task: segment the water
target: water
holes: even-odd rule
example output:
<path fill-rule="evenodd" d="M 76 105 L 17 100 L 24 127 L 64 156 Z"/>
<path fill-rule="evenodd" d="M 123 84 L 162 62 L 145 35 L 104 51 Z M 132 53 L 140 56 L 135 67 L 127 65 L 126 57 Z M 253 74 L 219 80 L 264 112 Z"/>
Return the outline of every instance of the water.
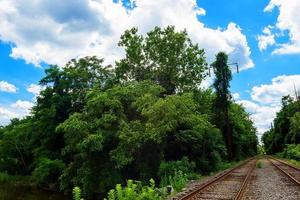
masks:
<path fill-rule="evenodd" d="M 58 193 L 43 191 L 27 186 L 16 186 L 4 184 L 0 184 L 0 200 L 68 200 L 73 199 L 69 196 L 66 196 Z"/>

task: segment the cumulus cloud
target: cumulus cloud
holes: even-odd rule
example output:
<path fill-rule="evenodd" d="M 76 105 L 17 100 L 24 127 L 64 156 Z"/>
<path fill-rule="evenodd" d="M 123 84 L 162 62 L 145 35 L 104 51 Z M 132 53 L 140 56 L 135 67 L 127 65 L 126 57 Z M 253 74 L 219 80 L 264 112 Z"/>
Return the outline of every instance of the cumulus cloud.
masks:
<path fill-rule="evenodd" d="M 27 114 L 28 114 L 31 108 L 32 108 L 34 104 L 32 102 L 20 100 L 17 100 L 15 103 L 11 104 L 11 107 L 14 108 L 21 110 L 22 110 Z"/>
<path fill-rule="evenodd" d="M 243 69 L 252 68 L 254 64 L 250 57 L 251 52 L 245 36 L 239 26 L 231 21 L 225 29 L 214 29 L 210 28 L 200 21 L 198 21 L 197 16 L 206 14 L 205 10 L 197 5 L 196 0 L 165 0 L 161 1 L 141 0 L 130 1 L 130 9 L 125 8 L 120 1 L 116 2 L 108 0 L 66 0 L 62 1 L 58 0 L 31 0 L 25 4 L 20 0 L 2 0 L 0 3 L 0 40 L 14 44 L 10 55 L 15 58 L 24 59 L 27 63 L 31 63 L 37 66 L 43 62 L 62 65 L 71 58 L 80 57 L 87 55 L 97 55 L 105 58 L 107 63 L 111 63 L 115 60 L 123 56 L 123 51 L 117 45 L 120 36 L 125 30 L 134 26 L 138 27 L 141 33 L 144 34 L 156 26 L 164 27 L 168 25 L 175 25 L 178 30 L 186 29 L 193 40 L 206 50 L 208 60 L 212 62 L 215 54 L 219 51 L 225 51 L 229 54 L 232 61 L 238 62 Z"/>
<path fill-rule="evenodd" d="M 25 89 L 30 93 L 32 93 L 36 98 L 40 93 L 42 89 L 43 91 L 43 87 L 37 84 L 31 84 Z"/>
<path fill-rule="evenodd" d="M 259 50 L 262 51 L 266 49 L 267 49 L 268 46 L 271 46 L 275 44 L 276 43 L 275 40 L 275 35 L 271 33 L 271 28 L 272 27 L 268 26 L 263 29 L 263 33 L 262 35 L 258 35 L 257 37 Z"/>
<path fill-rule="evenodd" d="M 233 93 L 232 96 L 234 100 L 239 100 L 240 98 L 240 94 L 238 93 Z"/>
<path fill-rule="evenodd" d="M 5 125 L 9 123 L 12 118 L 22 118 L 30 114 L 31 109 L 34 105 L 32 102 L 28 101 L 21 100 L 17 100 L 16 102 L 6 105 L 0 105 L 0 125 Z"/>
<path fill-rule="evenodd" d="M 282 75 L 272 79 L 272 83 L 270 84 L 261 84 L 263 85 L 253 87 L 251 92 L 251 96 L 253 100 L 262 104 L 280 105 L 281 101 L 281 97 L 287 95 L 293 95 L 294 93 L 294 88 L 300 88 L 300 75 Z"/>
<path fill-rule="evenodd" d="M 242 104 L 250 114 L 258 130 L 259 138 L 266 131 L 270 128 L 271 123 L 276 116 L 276 114 L 281 108 L 281 100 L 282 96 L 289 95 L 294 95 L 294 88 L 299 89 L 300 87 L 300 74 L 298 75 L 283 75 L 273 78 L 270 84 L 263 84 L 258 86 L 254 86 L 251 91 L 251 100 L 243 100 L 241 99 L 236 102 Z"/>
<path fill-rule="evenodd" d="M 9 83 L 6 81 L 0 81 L 0 91 L 4 92 L 15 93 L 16 93 L 17 89 L 16 86 L 12 85 L 14 84 Z"/>
<path fill-rule="evenodd" d="M 280 106 L 265 106 L 258 103 L 254 102 L 251 100 L 240 100 L 236 102 L 240 104 L 246 109 L 246 110 L 250 115 L 250 116 L 254 123 L 257 128 L 259 138 L 260 138 L 262 134 L 270 128 L 270 125 L 275 117 L 277 112 L 280 110 Z"/>
<path fill-rule="evenodd" d="M 269 4 L 265 7 L 264 11 L 267 12 L 272 12 L 275 8 L 279 8 L 279 13 L 275 27 L 282 32 L 286 31 L 288 32 L 289 42 L 280 44 L 278 44 L 279 47 L 274 50 L 272 54 L 299 54 L 300 52 L 300 15 L 299 11 L 300 7 L 300 1 L 294 0 L 270 0 Z"/>

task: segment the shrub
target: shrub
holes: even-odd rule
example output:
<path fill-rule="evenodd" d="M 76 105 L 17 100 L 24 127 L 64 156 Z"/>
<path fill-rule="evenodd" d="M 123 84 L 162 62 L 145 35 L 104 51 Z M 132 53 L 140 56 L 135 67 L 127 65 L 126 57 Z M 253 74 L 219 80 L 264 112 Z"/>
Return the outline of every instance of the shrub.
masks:
<path fill-rule="evenodd" d="M 257 161 L 256 166 L 258 168 L 262 168 L 262 162 L 261 161 Z"/>
<path fill-rule="evenodd" d="M 162 162 L 160 165 L 159 172 L 159 176 L 162 177 L 168 177 L 173 176 L 175 175 L 175 171 L 180 171 L 184 174 L 188 175 L 189 176 L 193 176 L 196 165 L 194 162 L 190 162 L 187 157 L 183 157 L 181 160 L 175 161 Z"/>
<path fill-rule="evenodd" d="M 150 182 L 150 186 L 142 186 L 141 182 L 136 182 L 132 180 L 128 180 L 127 182 L 127 186 L 122 188 L 121 184 L 117 184 L 115 188 L 115 189 L 110 190 L 108 194 L 108 199 L 105 200 L 158 200 L 162 199 L 158 189 L 155 187 L 155 183 L 153 179 L 151 179 Z"/>
<path fill-rule="evenodd" d="M 63 170 L 65 167 L 64 163 L 60 160 L 51 160 L 47 158 L 43 158 L 41 159 L 40 159 L 38 164 L 36 168 L 35 168 L 33 172 L 33 176 L 38 184 L 41 185 L 52 184 L 57 183 L 58 177 L 62 174 Z"/>
<path fill-rule="evenodd" d="M 173 177 L 170 176 L 169 179 L 169 183 L 171 184 L 175 191 L 181 191 L 183 187 L 184 188 L 188 181 L 187 175 L 180 170 L 178 171 L 176 170 Z"/>
<path fill-rule="evenodd" d="M 73 192 L 72 190 L 73 195 L 73 199 L 76 200 L 83 200 L 81 197 L 81 189 L 78 187 L 74 187 Z"/>
<path fill-rule="evenodd" d="M 281 155 L 285 158 L 292 159 L 298 161 L 300 161 L 300 144 L 296 145 L 297 144 L 290 144 L 292 145 L 287 145 L 282 154 Z"/>

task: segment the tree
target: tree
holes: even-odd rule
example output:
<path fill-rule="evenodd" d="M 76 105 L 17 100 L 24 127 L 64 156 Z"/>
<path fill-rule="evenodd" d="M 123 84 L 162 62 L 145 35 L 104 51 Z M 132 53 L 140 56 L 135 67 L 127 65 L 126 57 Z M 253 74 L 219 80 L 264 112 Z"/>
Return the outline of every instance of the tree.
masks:
<path fill-rule="evenodd" d="M 273 154 L 278 153 L 283 151 L 285 147 L 289 144 L 298 144 L 300 140 L 299 131 L 299 119 L 300 103 L 300 99 L 294 99 L 290 96 L 283 96 L 282 99 L 282 107 L 280 111 L 276 115 L 276 117 L 273 122 L 274 126 L 272 126 L 270 130 L 265 133 L 262 138 L 267 152 L 269 154 Z"/>
<path fill-rule="evenodd" d="M 232 132 L 231 128 L 229 124 L 229 117 L 228 110 L 230 106 L 230 101 L 231 97 L 229 89 L 230 87 L 230 83 L 229 83 L 232 78 L 231 71 L 227 63 L 228 61 L 228 57 L 225 52 L 221 52 L 216 55 L 216 60 L 212 65 L 214 69 L 215 75 L 216 77 L 213 85 L 215 89 L 216 93 L 215 106 L 215 124 L 216 122 L 218 128 L 223 131 L 224 137 L 225 139 L 226 137 L 226 142 L 228 153 L 228 154 L 230 161 L 233 157 L 233 139 Z"/>
<path fill-rule="evenodd" d="M 292 118 L 290 118 L 290 122 L 291 126 L 290 130 L 291 140 L 292 143 L 299 144 L 300 142 L 300 112 L 298 112 L 294 114 Z"/>
<path fill-rule="evenodd" d="M 253 156 L 257 154 L 257 148 L 258 140 L 256 134 L 256 129 L 249 115 L 242 106 L 233 102 L 230 104 L 229 113 L 229 119 L 230 127 L 232 128 L 233 138 L 233 155 L 235 159 L 239 160 L 243 158 L 245 158 L 249 156 Z"/>
<path fill-rule="evenodd" d="M 116 74 L 117 79 L 122 82 L 133 80 L 139 81 L 146 80 L 151 80 L 166 89 L 166 94 L 173 94 L 177 92 L 190 91 L 193 89 L 197 89 L 206 75 L 204 72 L 207 68 L 207 66 L 204 55 L 204 50 L 200 49 L 198 45 L 192 43 L 186 31 L 176 32 L 174 26 L 169 26 L 164 29 L 157 27 L 154 30 L 147 33 L 146 37 L 139 35 L 136 27 L 126 31 L 121 37 L 121 41 L 119 42 L 119 46 L 124 47 L 126 57 L 118 62 L 117 61 Z"/>

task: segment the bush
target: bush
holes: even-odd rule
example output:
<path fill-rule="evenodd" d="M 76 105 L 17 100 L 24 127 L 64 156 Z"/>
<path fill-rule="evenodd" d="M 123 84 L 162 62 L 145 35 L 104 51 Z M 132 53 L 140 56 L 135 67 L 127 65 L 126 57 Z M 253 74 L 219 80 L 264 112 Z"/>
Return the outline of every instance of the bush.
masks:
<path fill-rule="evenodd" d="M 300 161 L 300 144 L 296 145 L 294 144 L 290 144 L 292 145 L 287 145 L 287 147 L 286 147 L 281 155 L 282 156 L 285 158 L 292 159 L 298 161 Z"/>
<path fill-rule="evenodd" d="M 170 175 L 169 180 L 170 184 L 171 184 L 175 191 L 181 191 L 183 187 L 184 188 L 188 181 L 187 175 L 181 171 L 179 170 L 180 171 L 175 171 L 174 175 L 172 178 Z"/>
<path fill-rule="evenodd" d="M 128 180 L 127 182 L 127 186 L 122 188 L 121 184 L 117 184 L 115 188 L 115 189 L 110 190 L 108 194 L 108 199 L 105 200 L 158 200 L 162 199 L 158 189 L 155 187 L 155 183 L 153 179 L 151 179 L 150 182 L 150 186 L 144 186 L 139 182 L 135 182 L 132 180 Z"/>
<path fill-rule="evenodd" d="M 33 172 L 33 176 L 38 184 L 40 185 L 53 184 L 58 182 L 57 180 L 62 173 L 64 168 L 65 168 L 65 164 L 60 160 L 51 160 L 47 158 L 43 158 L 41 159 L 40 159 L 38 164 L 36 168 L 35 168 Z"/>
<path fill-rule="evenodd" d="M 83 200 L 81 197 L 81 189 L 78 187 L 74 187 L 72 194 L 73 192 L 73 199 L 76 200 Z"/>
<path fill-rule="evenodd" d="M 258 168 L 262 168 L 262 162 L 261 161 L 257 161 L 256 166 Z"/>
<path fill-rule="evenodd" d="M 184 174 L 188 175 L 189 176 L 193 176 L 194 174 L 194 170 L 196 166 L 197 165 L 193 162 L 190 162 L 187 157 L 183 157 L 181 160 L 175 161 L 162 162 L 160 165 L 159 172 L 159 176 L 162 177 L 168 177 L 173 176 L 175 175 L 175 171 L 180 171 Z"/>

